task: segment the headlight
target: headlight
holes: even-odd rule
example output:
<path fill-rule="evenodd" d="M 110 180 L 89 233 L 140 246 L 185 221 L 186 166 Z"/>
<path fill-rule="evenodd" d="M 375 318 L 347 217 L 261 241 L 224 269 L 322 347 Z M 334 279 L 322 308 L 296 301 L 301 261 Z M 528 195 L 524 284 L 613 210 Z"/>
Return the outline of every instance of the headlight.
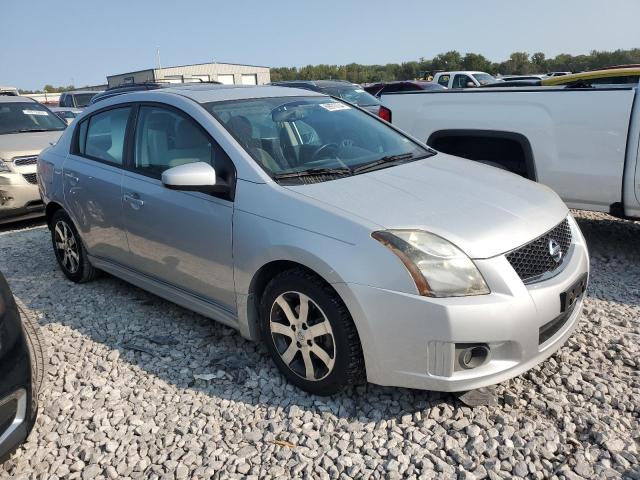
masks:
<path fill-rule="evenodd" d="M 12 171 L 8 164 L 4 160 L 0 158 L 0 172 L 10 172 Z"/>
<path fill-rule="evenodd" d="M 452 297 L 487 294 L 491 292 L 477 268 L 470 258 L 454 245 L 441 237 L 430 233 L 418 230 L 388 230 L 374 232 L 371 236 L 387 247 L 398 256 L 408 270 L 414 280 L 420 295 L 435 297 Z"/>

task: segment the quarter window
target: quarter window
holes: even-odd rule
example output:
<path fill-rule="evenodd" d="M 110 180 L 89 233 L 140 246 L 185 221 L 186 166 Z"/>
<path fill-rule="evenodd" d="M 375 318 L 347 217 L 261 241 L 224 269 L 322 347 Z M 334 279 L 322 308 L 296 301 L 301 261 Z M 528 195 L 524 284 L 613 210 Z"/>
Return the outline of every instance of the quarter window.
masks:
<path fill-rule="evenodd" d="M 202 129 L 195 121 L 174 111 L 158 107 L 142 106 L 139 111 L 135 139 L 135 148 L 134 169 L 142 174 L 159 179 L 163 171 L 173 167 L 189 163 L 204 162 L 211 164 L 219 173 L 228 170 L 230 161 L 223 151 Z"/>
<path fill-rule="evenodd" d="M 83 122 L 80 127 L 79 138 L 79 153 L 93 159 L 120 166 L 123 164 L 124 143 L 127 123 L 131 109 L 130 107 L 113 109 L 93 115 L 87 122 Z M 88 122 L 88 126 L 84 126 Z"/>
<path fill-rule="evenodd" d="M 443 75 L 439 77 L 438 82 L 439 84 L 444 86 L 447 87 L 449 83 L 450 77 L 450 75 Z"/>

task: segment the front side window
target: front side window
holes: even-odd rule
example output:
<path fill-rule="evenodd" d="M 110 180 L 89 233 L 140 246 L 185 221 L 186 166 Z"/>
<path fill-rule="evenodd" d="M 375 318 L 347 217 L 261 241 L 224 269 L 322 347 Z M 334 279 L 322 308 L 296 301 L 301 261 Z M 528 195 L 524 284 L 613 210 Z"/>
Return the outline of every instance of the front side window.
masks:
<path fill-rule="evenodd" d="M 172 110 L 158 107 L 142 106 L 139 111 L 135 137 L 135 146 L 134 169 L 142 174 L 159 179 L 163 171 L 173 167 L 189 163 L 200 162 L 205 162 L 212 165 L 218 173 L 224 171 L 228 162 L 226 155 L 218 145 L 214 142 L 210 138 L 195 121 Z"/>
<path fill-rule="evenodd" d="M 438 83 L 446 87 L 448 86 L 450 78 L 450 75 L 443 75 L 438 78 Z"/>
<path fill-rule="evenodd" d="M 4 102 L 0 104 L 0 135 L 4 134 L 45 131 L 57 131 L 66 129 L 66 123 L 41 104 L 34 102 Z"/>
<path fill-rule="evenodd" d="M 469 82 L 473 83 L 470 77 L 466 75 L 462 74 L 459 74 L 454 77 L 452 88 L 467 88 Z"/>
<path fill-rule="evenodd" d="M 95 114 L 85 121 L 81 123 L 79 133 L 79 144 L 78 149 L 80 154 L 93 159 L 120 166 L 123 164 L 125 134 L 131 107 L 123 107 L 109 110 Z"/>
<path fill-rule="evenodd" d="M 326 97 L 277 97 L 207 103 L 203 105 L 234 137 L 259 165 L 277 179 L 283 175 L 294 177 L 302 173 L 310 174 L 329 171 L 351 174 L 360 173 L 365 165 L 371 166 L 378 163 L 412 161 L 436 153 L 417 144 L 375 118 L 345 103 Z"/>

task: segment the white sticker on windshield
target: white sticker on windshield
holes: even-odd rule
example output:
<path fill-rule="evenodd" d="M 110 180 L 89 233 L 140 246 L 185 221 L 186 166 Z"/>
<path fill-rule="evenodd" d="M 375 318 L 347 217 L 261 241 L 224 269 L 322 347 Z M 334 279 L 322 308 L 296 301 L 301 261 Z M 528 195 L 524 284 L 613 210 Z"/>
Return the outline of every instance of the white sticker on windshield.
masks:
<path fill-rule="evenodd" d="M 346 110 L 352 108 L 345 104 L 336 102 L 331 102 L 333 103 L 327 103 L 319 104 L 319 106 L 329 111 L 333 111 Z"/>
<path fill-rule="evenodd" d="M 22 110 L 23 114 L 28 115 L 48 116 L 48 112 L 44 111 L 36 110 Z"/>

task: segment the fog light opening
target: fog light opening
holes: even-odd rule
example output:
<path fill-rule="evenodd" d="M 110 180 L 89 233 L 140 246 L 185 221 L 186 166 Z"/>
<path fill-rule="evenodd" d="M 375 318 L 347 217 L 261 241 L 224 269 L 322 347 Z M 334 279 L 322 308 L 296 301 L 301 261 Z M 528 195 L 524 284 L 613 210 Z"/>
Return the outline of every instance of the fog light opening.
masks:
<path fill-rule="evenodd" d="M 489 358 L 490 354 L 490 350 L 487 345 L 475 345 L 460 349 L 458 356 L 458 362 L 460 367 L 465 370 L 477 368 L 485 364 Z"/>

